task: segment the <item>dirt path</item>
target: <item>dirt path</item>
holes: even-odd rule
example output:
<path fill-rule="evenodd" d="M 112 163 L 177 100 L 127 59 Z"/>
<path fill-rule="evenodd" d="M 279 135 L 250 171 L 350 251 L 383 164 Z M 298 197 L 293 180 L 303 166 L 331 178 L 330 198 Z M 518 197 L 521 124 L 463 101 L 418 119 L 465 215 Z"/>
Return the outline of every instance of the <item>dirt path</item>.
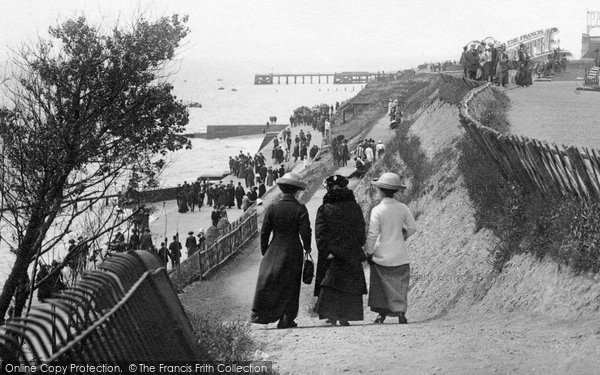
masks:
<path fill-rule="evenodd" d="M 282 374 L 400 374 L 481 374 L 528 373 L 545 374 L 598 373 L 600 366 L 600 325 L 598 321 L 551 321 L 538 316 L 512 315 L 461 315 L 443 314 L 433 317 L 420 315 L 418 311 L 411 311 L 409 295 L 408 325 L 399 325 L 392 319 L 384 325 L 372 324 L 376 314 L 369 311 L 364 297 L 365 320 L 348 327 L 330 327 L 311 313 L 314 285 L 302 284 L 298 329 L 277 330 L 274 325 L 253 325 L 253 335 L 262 346 L 264 354 Z M 225 321 L 236 320 L 248 321 L 250 313 L 258 269 L 261 259 L 257 237 L 248 247 L 207 280 L 190 285 L 181 297 L 186 307 L 201 309 L 205 314 L 217 317 Z M 325 190 L 320 187 L 306 204 L 313 224 Z M 387 119 L 383 118 L 374 128 L 375 139 L 384 138 Z M 368 267 L 365 271 L 368 280 Z"/>

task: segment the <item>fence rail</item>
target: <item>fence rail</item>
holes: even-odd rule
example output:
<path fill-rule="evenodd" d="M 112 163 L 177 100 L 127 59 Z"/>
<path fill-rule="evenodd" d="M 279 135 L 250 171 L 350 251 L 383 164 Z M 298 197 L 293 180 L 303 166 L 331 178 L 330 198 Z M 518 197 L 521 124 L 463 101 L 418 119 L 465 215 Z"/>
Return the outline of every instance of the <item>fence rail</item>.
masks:
<path fill-rule="evenodd" d="M 223 263 L 243 246 L 257 233 L 258 221 L 258 217 L 256 209 L 251 209 L 250 213 L 241 217 L 222 232 L 219 238 L 213 243 L 208 245 L 203 249 L 194 253 L 184 261 L 170 273 L 171 281 L 180 289 L 194 281 L 203 278 L 217 267 Z"/>
<path fill-rule="evenodd" d="M 0 366 L 10 363 L 81 363 L 115 365 L 135 361 L 201 360 L 192 328 L 165 270 L 156 256 L 146 251 L 137 250 L 113 255 L 99 266 L 100 270 L 86 271 L 76 285 L 33 308 L 27 317 L 10 320 L 0 328 Z"/>
<path fill-rule="evenodd" d="M 581 199 L 587 199 L 600 200 L 600 151 L 584 147 L 558 145 L 521 136 L 502 134 L 493 129 L 483 126 L 476 117 L 481 114 L 485 108 L 486 104 L 494 100 L 492 89 L 488 83 L 470 91 L 463 100 L 460 107 L 461 123 L 471 137 L 500 167 L 504 174 L 517 179 L 530 188 L 535 189 L 546 195 L 575 196 Z"/>

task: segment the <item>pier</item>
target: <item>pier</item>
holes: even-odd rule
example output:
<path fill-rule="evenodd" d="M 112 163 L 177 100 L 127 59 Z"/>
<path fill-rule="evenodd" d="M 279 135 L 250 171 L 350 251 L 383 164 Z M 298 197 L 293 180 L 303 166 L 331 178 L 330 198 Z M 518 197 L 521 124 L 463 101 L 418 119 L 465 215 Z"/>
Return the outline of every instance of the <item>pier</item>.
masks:
<path fill-rule="evenodd" d="M 254 85 L 291 84 L 327 84 L 331 83 L 336 84 L 362 84 L 377 80 L 387 80 L 398 79 L 406 73 L 407 72 L 387 73 L 380 72 L 376 73 L 364 72 L 319 73 L 288 73 L 278 74 L 274 73 L 268 74 L 255 74 Z"/>

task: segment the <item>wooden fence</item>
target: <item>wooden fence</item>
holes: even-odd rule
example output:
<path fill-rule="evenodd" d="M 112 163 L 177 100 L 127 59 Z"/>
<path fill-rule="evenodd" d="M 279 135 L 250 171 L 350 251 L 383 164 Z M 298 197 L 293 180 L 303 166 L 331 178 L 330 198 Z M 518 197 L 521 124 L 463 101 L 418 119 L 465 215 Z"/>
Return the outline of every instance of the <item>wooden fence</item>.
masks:
<path fill-rule="evenodd" d="M 250 208 L 247 214 L 243 216 L 234 222 L 227 228 L 222 228 L 220 235 L 215 242 L 196 252 L 189 257 L 170 273 L 171 280 L 176 287 L 180 289 L 194 281 L 203 278 L 215 268 L 223 263 L 232 255 L 243 246 L 257 233 L 258 221 L 258 217 L 256 209 Z"/>
<path fill-rule="evenodd" d="M 587 199 L 600 200 L 600 151 L 583 147 L 558 145 L 526 137 L 499 133 L 495 130 L 484 126 L 478 121 L 478 116 L 485 110 L 486 104 L 495 100 L 491 86 L 487 84 L 470 91 L 463 100 L 460 106 L 461 123 L 471 137 L 499 166 L 505 175 L 516 179 L 532 189 L 538 190 L 546 196 L 575 196 L 581 199 Z"/>

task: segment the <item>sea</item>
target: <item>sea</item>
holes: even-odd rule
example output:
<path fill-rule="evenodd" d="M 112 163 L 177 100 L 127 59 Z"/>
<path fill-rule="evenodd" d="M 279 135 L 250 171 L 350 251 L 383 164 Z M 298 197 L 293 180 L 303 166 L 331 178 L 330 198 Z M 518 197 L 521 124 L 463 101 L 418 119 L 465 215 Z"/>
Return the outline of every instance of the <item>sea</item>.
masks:
<path fill-rule="evenodd" d="M 301 106 L 312 106 L 324 103 L 330 105 L 350 99 L 362 89 L 365 85 L 301 84 L 254 85 L 254 75 L 250 73 L 241 77 L 237 74 L 232 78 L 218 72 L 208 73 L 200 69 L 196 71 L 187 69 L 177 73 L 173 78 L 174 92 L 178 99 L 201 103 L 201 108 L 189 108 L 189 123 L 185 130 L 190 133 L 205 133 L 207 125 L 265 125 L 271 116 L 277 117 L 277 124 L 289 124 L 289 118 L 295 109 Z M 212 173 L 219 174 L 229 169 L 228 156 L 238 155 L 240 151 L 253 154 L 257 152 L 264 138 L 264 134 L 217 139 L 192 138 L 192 150 L 181 150 L 167 155 L 167 167 L 160 177 L 162 186 L 174 186 L 185 181 L 195 180 L 199 175 Z"/>
<path fill-rule="evenodd" d="M 324 103 L 330 105 L 350 99 L 362 89 L 364 85 L 300 84 L 278 85 L 254 85 L 254 73 L 225 72 L 214 69 L 203 69 L 201 65 L 187 64 L 168 77 L 178 99 L 200 103 L 202 108 L 189 108 L 189 122 L 186 128 L 186 133 L 205 133 L 207 125 L 265 125 L 270 116 L 277 116 L 277 124 L 287 124 L 294 109 L 303 106 L 312 106 Z M 173 152 L 166 155 L 167 166 L 159 177 L 161 187 L 170 187 L 188 181 L 193 181 L 203 174 L 221 174 L 229 169 L 228 158 L 241 152 L 254 154 L 258 151 L 264 137 L 263 133 L 255 135 L 215 139 L 192 138 L 192 149 Z M 14 262 L 14 255 L 5 241 L 0 241 L 0 287 L 4 284 Z M 0 222 L 0 234 L 7 236 L 8 230 Z M 48 262 L 55 254 L 49 254 L 43 258 Z"/>

